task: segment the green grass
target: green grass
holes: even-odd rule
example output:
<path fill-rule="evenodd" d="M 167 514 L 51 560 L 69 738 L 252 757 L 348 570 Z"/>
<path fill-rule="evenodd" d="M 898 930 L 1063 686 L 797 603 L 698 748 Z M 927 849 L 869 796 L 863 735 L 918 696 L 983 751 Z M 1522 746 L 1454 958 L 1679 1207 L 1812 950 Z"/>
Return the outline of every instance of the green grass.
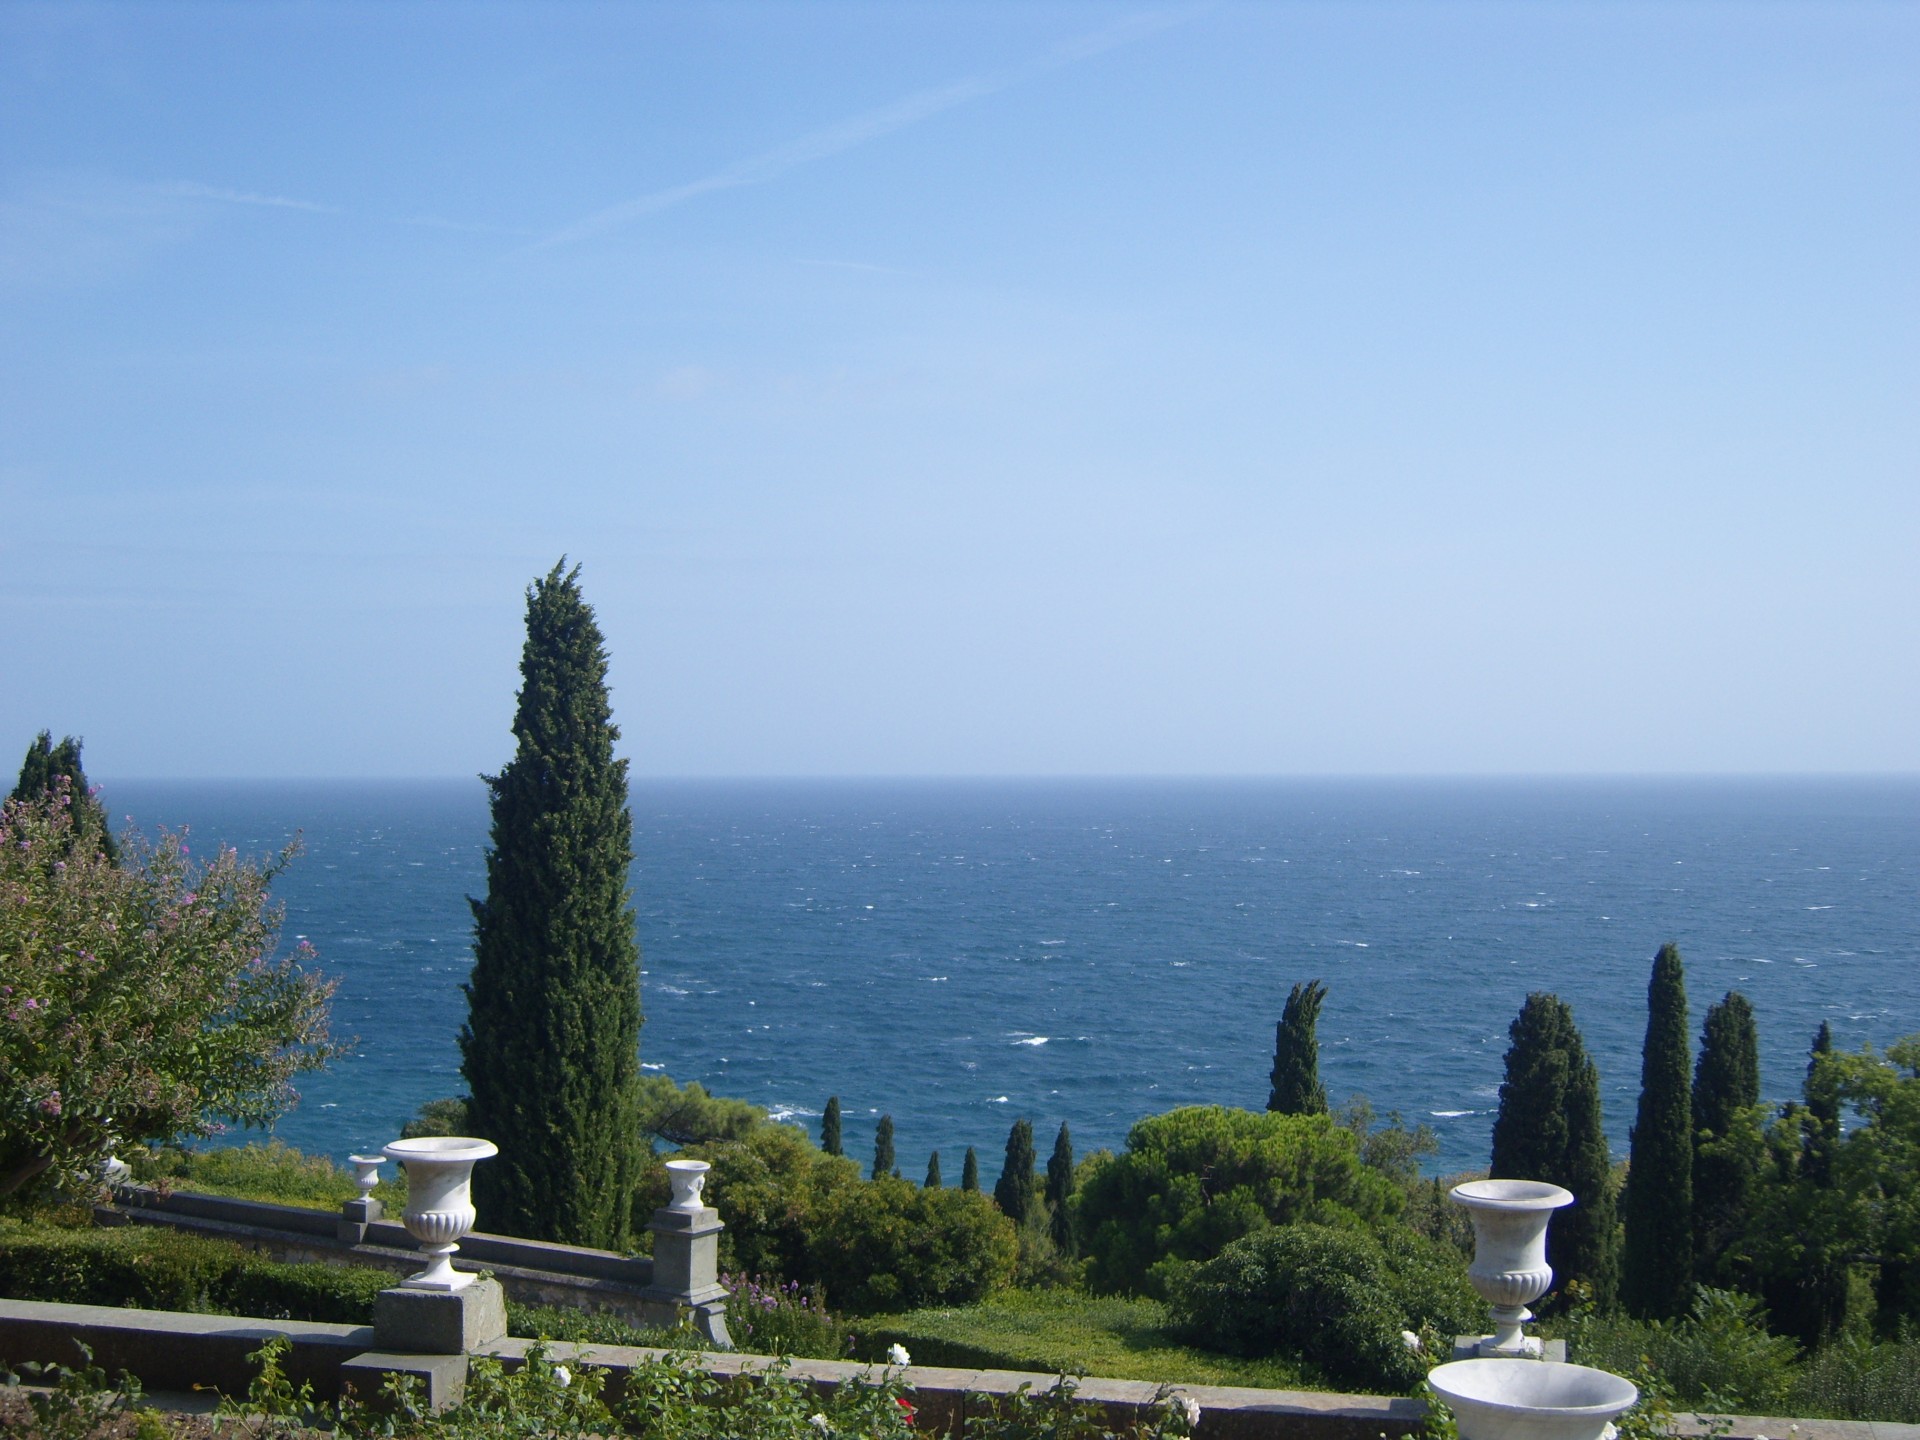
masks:
<path fill-rule="evenodd" d="M 1243 1359 L 1197 1350 L 1179 1343 L 1165 1332 L 1165 1308 L 1153 1300 L 1090 1296 L 1070 1290 L 1009 1291 L 973 1307 L 929 1308 L 852 1322 L 858 1358 L 880 1360 L 891 1342 L 905 1346 L 917 1364 L 1040 1371 L 1048 1373 L 1078 1372 L 1101 1377 L 1173 1383 L 1234 1385 L 1287 1389 L 1326 1388 L 1299 1363 L 1279 1358 Z"/>
<path fill-rule="evenodd" d="M 162 1182 L 176 1189 L 307 1208 L 335 1210 L 358 1194 L 352 1173 L 322 1156 L 310 1156 L 276 1141 L 268 1143 L 199 1151 L 165 1149 L 134 1165 L 135 1179 L 145 1183 Z M 374 1194 L 395 1214 L 404 1206 L 405 1192 L 395 1165 L 387 1164 Z"/>

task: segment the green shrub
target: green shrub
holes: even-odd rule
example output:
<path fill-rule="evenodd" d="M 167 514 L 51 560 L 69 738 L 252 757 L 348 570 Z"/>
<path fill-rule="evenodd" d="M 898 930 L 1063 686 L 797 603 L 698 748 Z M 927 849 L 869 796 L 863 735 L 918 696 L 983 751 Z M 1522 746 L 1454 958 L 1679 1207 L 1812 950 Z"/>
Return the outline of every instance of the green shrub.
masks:
<path fill-rule="evenodd" d="M 1403 1331 L 1449 1337 L 1477 1322 L 1484 1307 L 1466 1281 L 1464 1267 L 1433 1243 L 1407 1233 L 1393 1237 L 1393 1251 L 1362 1228 L 1317 1225 L 1290 1225 L 1269 1228 L 1229 1244 L 1216 1258 L 1178 1274 L 1170 1283 L 1169 1309 L 1173 1330 L 1198 1345 L 1235 1354 L 1292 1353 L 1318 1367 L 1337 1387 L 1394 1392 L 1408 1391 L 1424 1377 L 1425 1363 L 1404 1340 Z"/>
<path fill-rule="evenodd" d="M 371 1321 L 374 1295 L 394 1281 L 388 1272 L 366 1268 L 273 1262 L 226 1241 L 146 1225 L 86 1230 L 8 1224 L 0 1226 L 0 1292 L 15 1298 L 356 1324 Z"/>
<path fill-rule="evenodd" d="M 856 1162 L 820 1152 L 796 1127 L 768 1124 L 740 1138 L 690 1145 L 679 1152 L 680 1157 L 704 1159 L 711 1163 L 706 1192 L 709 1202 L 721 1206 L 727 1227 L 720 1235 L 720 1266 L 730 1271 L 780 1276 L 805 1282 L 818 1277 L 809 1269 L 808 1243 L 816 1212 L 828 1194 L 861 1184 Z M 671 1198 L 663 1162 L 656 1161 L 643 1177 L 636 1196 L 636 1214 L 642 1217 Z"/>
<path fill-rule="evenodd" d="M 512 1336 L 580 1344 L 600 1344 L 672 1349 L 686 1345 L 692 1332 L 686 1328 L 638 1325 L 612 1312 L 561 1306 L 525 1305 L 508 1298 L 506 1304 L 508 1331 Z"/>
<path fill-rule="evenodd" d="M 1619 1373 L 1631 1373 L 1641 1365 L 1659 1377 L 1678 1404 L 1711 1411 L 1768 1414 L 1779 1413 L 1788 1403 L 1798 1377 L 1798 1348 L 1790 1338 L 1769 1334 L 1759 1300 L 1739 1293 L 1699 1287 L 1688 1314 L 1672 1321 L 1639 1321 L 1619 1312 L 1577 1314 L 1566 1328 L 1570 1360 Z"/>
<path fill-rule="evenodd" d="M 1821 1348 L 1807 1360 L 1791 1391 L 1790 1413 L 1807 1417 L 1920 1424 L 1920 1339 L 1904 1335 L 1896 1341 L 1875 1344 L 1860 1340 L 1844 1340 Z"/>
<path fill-rule="evenodd" d="M 1089 1260 L 1088 1284 L 1104 1293 L 1157 1293 L 1163 1286 L 1153 1272 L 1166 1260 L 1201 1262 L 1231 1242 L 1268 1226 L 1310 1222 L 1376 1221 L 1398 1213 L 1405 1196 L 1391 1178 L 1363 1165 L 1355 1135 L 1326 1116 L 1261 1113 L 1217 1107 L 1187 1107 L 1135 1123 L 1123 1155 L 1096 1154 L 1084 1168 L 1075 1198 L 1076 1229 Z"/>
<path fill-rule="evenodd" d="M 858 1313 L 935 1304 L 962 1304 L 976 1301 L 1011 1281 L 1018 1252 L 1014 1226 L 984 1195 L 958 1190 L 927 1190 L 901 1179 L 885 1178 L 836 1190 L 826 1196 L 816 1215 L 809 1247 L 809 1277 L 819 1279 L 836 1306 Z"/>
<path fill-rule="evenodd" d="M 748 1353 L 827 1359 L 846 1358 L 850 1338 L 844 1325 L 828 1311 L 822 1287 L 803 1288 L 797 1281 L 780 1282 L 757 1276 L 722 1274 L 720 1280 L 728 1292 L 726 1312 L 728 1332 L 736 1348 Z"/>

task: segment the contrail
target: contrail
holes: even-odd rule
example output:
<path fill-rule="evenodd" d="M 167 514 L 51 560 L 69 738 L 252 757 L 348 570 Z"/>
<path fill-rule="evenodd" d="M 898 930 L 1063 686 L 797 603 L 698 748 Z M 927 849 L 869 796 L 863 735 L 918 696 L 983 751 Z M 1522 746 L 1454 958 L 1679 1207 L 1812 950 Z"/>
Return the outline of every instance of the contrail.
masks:
<path fill-rule="evenodd" d="M 912 125 L 937 114 L 1028 81 L 1188 21 L 1208 6 L 1191 6 L 1136 15 L 1092 33 L 1062 43 L 1043 56 L 1020 65 L 968 77 L 914 93 L 888 105 L 849 118 L 752 157 L 734 163 L 701 178 L 611 206 L 542 238 L 529 249 L 545 249 L 588 238 L 671 208 L 704 194 L 764 183 L 802 165 L 824 159 Z"/>

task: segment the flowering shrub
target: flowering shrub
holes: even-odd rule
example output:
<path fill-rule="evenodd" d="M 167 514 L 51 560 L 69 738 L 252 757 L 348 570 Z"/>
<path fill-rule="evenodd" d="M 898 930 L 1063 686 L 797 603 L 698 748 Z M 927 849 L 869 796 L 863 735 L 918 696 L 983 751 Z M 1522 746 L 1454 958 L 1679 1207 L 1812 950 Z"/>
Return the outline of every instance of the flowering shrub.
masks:
<path fill-rule="evenodd" d="M 729 1334 L 738 1348 L 749 1353 L 835 1359 L 846 1356 L 849 1338 L 843 1325 L 827 1311 L 822 1287 L 803 1288 L 797 1281 L 781 1282 L 756 1275 L 722 1274 L 719 1281 L 728 1291 L 726 1317 Z"/>
<path fill-rule="evenodd" d="M 41 800 L 8 802 L 0 812 L 0 1200 L 54 1185 L 81 1186 L 116 1144 L 211 1135 L 226 1122 L 264 1126 L 292 1104 L 291 1078 L 337 1054 L 326 1029 L 332 985 L 306 969 L 312 953 L 304 944 L 290 957 L 274 957 L 280 914 L 268 901 L 269 880 L 291 860 L 293 846 L 262 867 L 226 848 L 205 863 L 192 860 L 184 834 L 163 834 L 156 844 L 129 834 L 120 863 L 107 859 L 96 824 L 60 782 Z"/>

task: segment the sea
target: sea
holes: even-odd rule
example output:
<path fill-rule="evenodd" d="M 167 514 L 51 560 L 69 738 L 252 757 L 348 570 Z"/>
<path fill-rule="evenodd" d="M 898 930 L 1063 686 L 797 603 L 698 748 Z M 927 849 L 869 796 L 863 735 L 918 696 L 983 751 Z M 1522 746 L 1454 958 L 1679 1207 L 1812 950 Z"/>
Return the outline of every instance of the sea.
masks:
<path fill-rule="evenodd" d="M 892 1115 L 900 1169 L 917 1180 L 935 1149 L 951 1185 L 971 1145 L 990 1184 L 1014 1120 L 1031 1119 L 1043 1155 L 1064 1122 L 1079 1154 L 1121 1146 L 1136 1119 L 1188 1104 L 1264 1107 L 1277 1021 L 1292 984 L 1318 978 L 1328 991 L 1318 1028 L 1321 1076 L 1335 1104 L 1357 1094 L 1438 1136 L 1434 1175 L 1485 1166 L 1510 1024 L 1529 991 L 1553 991 L 1570 1003 L 1601 1073 L 1607 1132 L 1624 1156 L 1636 1100 L 1651 958 L 1664 941 L 1682 949 L 1696 1035 L 1708 1004 L 1738 989 L 1757 1009 L 1766 1097 L 1797 1095 L 1814 1031 L 1827 1021 L 1840 1047 L 1882 1046 L 1920 1027 L 1920 778 L 1886 779 L 635 781 L 633 898 L 643 959 L 641 1061 L 648 1071 L 749 1100 L 814 1133 L 828 1097 L 841 1098 L 849 1155 L 868 1157 L 872 1124 Z M 285 907 L 284 943 L 307 938 L 338 987 L 332 1015 L 352 1054 L 300 1081 L 300 1101 L 272 1133 L 297 1148 L 338 1158 L 388 1142 L 423 1102 L 463 1092 L 458 1048 L 472 936 L 468 897 L 482 894 L 489 819 L 483 783 L 474 779 L 407 782 L 109 782 L 102 800 L 142 829 L 185 828 L 196 851 L 224 842 L 263 856 L 298 838 L 303 851 L 274 886 Z M 263 1139 L 237 1130 L 216 1144 Z"/>

